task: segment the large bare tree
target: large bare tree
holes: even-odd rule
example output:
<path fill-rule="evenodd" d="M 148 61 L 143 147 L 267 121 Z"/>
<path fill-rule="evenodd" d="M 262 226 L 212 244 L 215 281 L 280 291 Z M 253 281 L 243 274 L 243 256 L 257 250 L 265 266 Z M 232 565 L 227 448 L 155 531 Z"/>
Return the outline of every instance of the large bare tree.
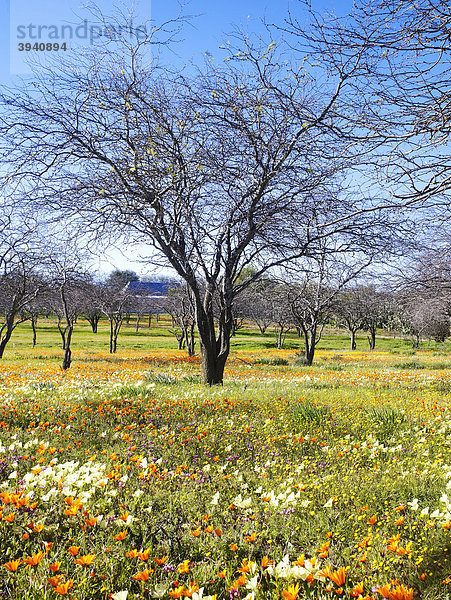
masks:
<path fill-rule="evenodd" d="M 283 57 L 273 43 L 254 46 L 243 40 L 240 52 L 230 49 L 226 62 L 208 64 L 197 73 L 175 73 L 147 56 L 155 38 L 133 42 L 128 39 L 112 48 L 85 53 L 54 65 L 48 72 L 37 72 L 32 86 L 6 91 L 1 96 L 2 159 L 9 174 L 5 181 L 10 188 L 27 191 L 33 202 L 60 217 L 80 220 L 84 233 L 125 235 L 156 250 L 187 284 L 194 304 L 204 382 L 210 385 L 221 383 L 230 349 L 234 301 L 238 294 L 269 269 L 295 258 L 315 255 L 322 240 L 337 237 L 363 247 L 371 229 L 386 224 L 373 203 L 361 195 L 342 194 L 341 172 L 356 160 L 347 140 L 347 122 L 335 108 L 346 77 L 339 78 L 330 91 Z M 251 263 L 254 268 L 250 277 L 242 278 L 242 273 Z"/>

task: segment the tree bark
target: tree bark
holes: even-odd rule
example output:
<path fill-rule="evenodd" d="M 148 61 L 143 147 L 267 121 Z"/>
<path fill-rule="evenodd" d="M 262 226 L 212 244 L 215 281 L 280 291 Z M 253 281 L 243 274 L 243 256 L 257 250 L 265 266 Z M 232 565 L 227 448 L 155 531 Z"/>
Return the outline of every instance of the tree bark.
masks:
<path fill-rule="evenodd" d="M 376 337 L 376 332 L 375 328 L 369 330 L 368 340 L 370 352 L 371 351 L 375 349 Z"/>
<path fill-rule="evenodd" d="M 351 351 L 352 351 L 356 350 L 356 331 L 351 329 L 350 331 L 351 345 Z"/>
<path fill-rule="evenodd" d="M 225 365 L 230 351 L 230 339 L 231 335 L 233 318 L 232 313 L 232 305 L 233 297 L 228 289 L 221 290 L 220 299 L 221 308 L 218 325 L 218 331 L 216 336 L 213 305 L 213 289 L 206 289 L 204 300 L 202 303 L 199 294 L 196 298 L 196 323 L 198 331 L 203 381 L 206 385 L 222 385 L 223 381 Z"/>
<path fill-rule="evenodd" d="M 307 328 L 303 327 L 302 332 L 304 339 L 304 357 L 305 365 L 310 366 L 312 365 L 314 357 L 316 345 L 316 327 L 309 331 Z"/>
<path fill-rule="evenodd" d="M 33 336 L 32 342 L 33 348 L 36 346 L 37 340 L 36 323 L 37 325 L 37 316 L 32 315 L 31 318 L 31 324 Z"/>
<path fill-rule="evenodd" d="M 11 337 L 12 333 L 14 329 L 14 315 L 11 320 L 11 317 L 7 318 L 5 324 L 2 329 L 0 343 L 0 359 L 2 358 L 6 347 Z"/>
<path fill-rule="evenodd" d="M 73 330 L 73 326 L 69 326 L 67 330 L 65 349 L 64 357 L 63 358 L 62 369 L 65 370 L 69 369 L 71 364 L 71 349 L 70 347 Z"/>

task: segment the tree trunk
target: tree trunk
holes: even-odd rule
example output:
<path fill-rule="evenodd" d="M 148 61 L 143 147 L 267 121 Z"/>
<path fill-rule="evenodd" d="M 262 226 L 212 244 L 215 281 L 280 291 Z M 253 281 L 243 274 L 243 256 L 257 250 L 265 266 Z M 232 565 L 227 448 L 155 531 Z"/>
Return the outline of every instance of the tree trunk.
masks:
<path fill-rule="evenodd" d="M 356 350 L 356 333 L 355 331 L 351 329 L 350 331 L 351 343 L 351 349 L 352 351 Z"/>
<path fill-rule="evenodd" d="M 141 315 L 139 314 L 137 314 L 136 323 L 135 331 L 137 332 L 139 331 L 140 319 Z"/>
<path fill-rule="evenodd" d="M 370 352 L 371 351 L 375 349 L 376 335 L 376 330 L 375 328 L 369 330 L 368 340 Z"/>
<path fill-rule="evenodd" d="M 264 335 L 266 331 L 267 327 L 267 325 L 265 324 L 261 324 L 256 321 L 258 327 L 261 334 Z"/>
<path fill-rule="evenodd" d="M 62 368 L 64 370 L 66 370 L 70 368 L 71 362 L 71 347 L 70 349 L 71 340 L 73 329 L 73 325 L 70 325 L 67 330 L 67 334 L 65 346 L 65 351 L 63 359 Z"/>
<path fill-rule="evenodd" d="M 7 318 L 6 322 L 2 329 L 2 335 L 0 341 L 0 359 L 2 358 L 6 347 L 11 337 L 12 333 L 14 329 L 14 317 L 12 318 Z M 3 331 L 5 331 L 4 333 L 3 335 Z"/>
<path fill-rule="evenodd" d="M 109 353 L 111 354 L 115 352 L 113 341 L 114 334 L 113 321 L 114 320 L 110 319 L 110 328 L 109 347 Z"/>
<path fill-rule="evenodd" d="M 3 358 L 3 355 L 8 342 L 11 336 L 9 335 L 10 336 L 4 335 L 6 336 L 2 338 L 0 342 L 0 358 Z"/>
<path fill-rule="evenodd" d="M 152 327 L 151 326 L 152 317 L 152 313 L 150 312 L 149 311 L 148 318 L 148 328 Z"/>
<path fill-rule="evenodd" d="M 87 318 L 91 326 L 92 330 L 93 333 L 97 333 L 98 329 L 98 323 L 100 319 L 100 316 L 92 316 Z"/>
<path fill-rule="evenodd" d="M 67 325 L 64 329 L 61 325 L 61 319 L 62 318 L 58 317 L 58 325 L 57 323 L 58 328 L 62 341 L 62 349 L 65 350 L 66 346 L 66 341 Z"/>
<path fill-rule="evenodd" d="M 37 325 L 37 316 L 32 315 L 31 318 L 31 324 L 33 336 L 33 338 L 32 342 L 33 348 L 36 346 L 37 340 L 36 323 Z"/>
<path fill-rule="evenodd" d="M 230 351 L 230 340 L 232 328 L 232 303 L 233 299 L 227 290 L 221 292 L 220 303 L 221 301 L 221 311 L 218 323 L 218 332 L 216 337 L 213 304 L 213 290 L 206 290 L 205 297 L 203 304 L 197 297 L 196 306 L 196 321 L 199 337 L 199 341 L 203 381 L 206 385 L 222 385 L 223 381 L 225 365 Z"/>
<path fill-rule="evenodd" d="M 304 357 L 305 365 L 309 366 L 312 365 L 314 357 L 316 344 L 316 326 L 310 331 L 303 327 L 302 331 L 304 339 Z"/>
<path fill-rule="evenodd" d="M 195 352 L 195 331 L 194 322 L 190 324 L 190 328 L 189 335 L 187 331 L 186 332 L 186 345 L 188 353 L 188 356 L 194 356 Z"/>

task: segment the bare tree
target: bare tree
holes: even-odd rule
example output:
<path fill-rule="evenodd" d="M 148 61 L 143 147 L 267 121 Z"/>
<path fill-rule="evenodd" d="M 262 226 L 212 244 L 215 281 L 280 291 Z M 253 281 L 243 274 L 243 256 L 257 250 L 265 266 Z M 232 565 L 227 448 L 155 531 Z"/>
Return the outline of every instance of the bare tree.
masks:
<path fill-rule="evenodd" d="M 6 347 L 11 338 L 13 331 L 19 324 L 31 318 L 29 308 L 45 287 L 45 282 L 40 267 L 40 249 L 37 241 L 36 230 L 37 225 L 21 218 L 19 222 L 13 216 L 13 212 L 3 201 L 2 212 L 0 219 L 0 311 L 2 316 L 0 323 L 0 358 L 2 358 Z"/>
<path fill-rule="evenodd" d="M 277 349 L 282 349 L 284 345 L 287 333 L 293 328 L 293 320 L 288 298 L 288 290 L 286 284 L 280 283 L 272 288 L 269 294 L 269 296 L 271 303 L 271 312 L 270 310 L 271 319 L 275 327 L 276 335 L 276 340 Z"/>
<path fill-rule="evenodd" d="M 90 276 L 85 281 L 81 282 L 82 292 L 82 302 L 81 313 L 86 320 L 90 323 L 91 327 L 93 333 L 97 333 L 98 328 L 98 324 L 103 314 L 101 306 L 102 302 L 102 288 L 101 284 L 95 281 Z"/>
<path fill-rule="evenodd" d="M 103 312 L 109 320 L 110 329 L 109 342 L 109 353 L 115 353 L 117 349 L 117 339 L 124 320 L 125 316 L 129 310 L 129 303 L 130 297 L 126 285 L 124 286 L 122 280 L 115 277 L 113 273 L 106 281 L 103 286 L 102 293 L 101 307 Z"/>
<path fill-rule="evenodd" d="M 189 288 L 185 285 L 179 285 L 170 287 L 167 297 L 161 301 L 161 305 L 173 319 L 173 326 L 170 331 L 174 334 L 178 342 L 179 349 L 186 348 L 189 356 L 194 356 L 195 352 L 195 310 L 194 305 Z"/>
<path fill-rule="evenodd" d="M 243 310 L 249 320 L 252 320 L 257 326 L 261 334 L 264 334 L 273 321 L 272 308 L 273 305 L 271 297 L 272 291 L 274 287 L 274 283 L 267 279 L 263 278 L 247 288 L 244 293 L 240 296 L 240 300 L 243 306 Z"/>
<path fill-rule="evenodd" d="M 324 242 L 321 251 L 315 258 L 298 267 L 298 271 L 304 272 L 304 280 L 289 285 L 288 299 L 294 325 L 301 330 L 304 341 L 304 363 L 310 366 L 313 361 L 316 347 L 322 337 L 325 325 L 329 322 L 337 307 L 337 300 L 340 293 L 351 281 L 355 280 L 372 261 L 373 256 L 367 256 L 365 261 L 362 257 L 350 257 L 346 251 L 346 247 L 337 247 L 331 248 Z"/>
<path fill-rule="evenodd" d="M 365 324 L 366 315 L 365 306 L 361 296 L 365 294 L 365 289 L 360 286 L 355 287 L 343 290 L 337 297 L 334 312 L 340 324 L 344 324 L 350 333 L 351 350 L 356 350 L 356 332 L 364 328 Z"/>
<path fill-rule="evenodd" d="M 418 294 L 413 295 L 409 293 L 403 300 L 401 305 L 400 318 L 405 331 L 412 337 L 412 344 L 413 348 L 419 348 L 421 339 L 426 338 L 433 339 L 438 342 L 444 342 L 446 338 L 450 335 L 450 310 L 449 303 L 443 298 L 436 297 L 434 298 Z"/>
<path fill-rule="evenodd" d="M 194 303 L 204 382 L 210 385 L 221 383 L 230 348 L 234 300 L 244 289 L 272 267 L 317 252 L 320 240 L 343 236 L 361 246 L 373 224 L 386 224 L 376 206 L 367 197 L 342 194 L 339 175 L 356 157 L 349 154 L 347 122 L 335 108 L 345 81 L 345 74 L 329 92 L 281 55 L 273 42 L 254 46 L 242 40 L 241 52 L 231 49 L 227 61 L 217 66 L 212 62 L 196 75 L 180 75 L 146 60 L 146 50 L 157 40 L 124 40 L 121 45 L 78 56 L 76 66 L 67 59 L 35 77 L 33 87 L 5 91 L 1 97 L 4 169 L 8 171 L 6 185 L 33 190 L 33 203 L 55 211 L 59 218 L 80 219 L 84 232 L 118 234 L 152 245 L 186 283 Z M 249 263 L 256 266 L 255 272 L 244 280 L 240 276 Z M 215 319 L 215 297 L 219 303 L 219 316 Z"/>

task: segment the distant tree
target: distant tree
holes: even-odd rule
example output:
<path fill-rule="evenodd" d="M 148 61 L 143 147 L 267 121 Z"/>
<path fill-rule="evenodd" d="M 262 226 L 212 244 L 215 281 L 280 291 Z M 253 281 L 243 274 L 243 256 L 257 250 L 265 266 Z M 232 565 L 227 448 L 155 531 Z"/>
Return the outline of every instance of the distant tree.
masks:
<path fill-rule="evenodd" d="M 364 305 L 362 301 L 362 294 L 364 294 L 364 288 L 357 286 L 355 287 L 343 290 L 337 295 L 334 311 L 334 313 L 339 323 L 345 326 L 350 333 L 351 351 L 356 349 L 356 332 L 365 328 L 366 320 L 366 313 Z"/>
<path fill-rule="evenodd" d="M 13 211 L 3 204 L 0 218 L 0 358 L 2 358 L 7 345 L 15 328 L 21 323 L 30 318 L 30 308 L 46 285 L 42 274 L 41 255 L 42 250 L 37 241 L 35 225 L 29 221 L 20 217 L 20 221 L 13 217 Z"/>
<path fill-rule="evenodd" d="M 169 289 L 167 297 L 161 301 L 161 306 L 172 318 L 173 322 L 173 326 L 170 330 L 177 339 L 179 349 L 186 348 L 189 356 L 194 356 L 195 352 L 195 309 L 193 300 L 190 294 L 189 288 L 185 285 L 176 285 Z"/>
<path fill-rule="evenodd" d="M 98 324 L 103 314 L 101 306 L 102 302 L 102 287 L 100 283 L 96 282 L 90 278 L 82 283 L 82 292 L 83 298 L 82 315 L 90 323 L 93 334 L 98 332 Z"/>
<path fill-rule="evenodd" d="M 118 288 L 126 288 L 127 284 L 133 281 L 139 281 L 139 276 L 134 271 L 128 270 L 122 270 L 116 269 L 107 277 L 106 282 L 107 286 Z"/>
<path fill-rule="evenodd" d="M 405 331 L 412 337 L 412 346 L 419 349 L 421 338 L 433 339 L 438 342 L 444 342 L 446 338 L 450 335 L 450 308 L 449 303 L 442 298 L 436 297 L 426 297 L 420 294 L 412 295 L 410 294 L 401 300 L 401 305 L 400 318 Z"/>
<path fill-rule="evenodd" d="M 271 303 L 271 320 L 274 325 L 276 333 L 276 343 L 277 349 L 282 349 L 284 346 L 287 333 L 293 328 L 293 321 L 288 299 L 288 290 L 286 284 L 280 283 L 272 287 L 269 296 Z"/>
<path fill-rule="evenodd" d="M 129 305 L 130 295 L 126 286 L 123 286 L 123 279 L 109 276 L 102 287 L 101 296 L 101 309 L 108 319 L 109 323 L 109 353 L 115 353 L 117 349 L 117 342 L 119 333 L 126 315 L 129 310 Z"/>
<path fill-rule="evenodd" d="M 263 335 L 272 322 L 272 315 L 271 310 L 272 308 L 271 295 L 273 284 L 265 280 L 261 280 L 249 288 L 246 295 L 246 305 L 249 318 L 255 322 L 261 334 Z"/>
<path fill-rule="evenodd" d="M 388 292 L 378 290 L 375 285 L 372 284 L 359 288 L 359 293 L 362 309 L 365 314 L 362 328 L 368 332 L 368 344 L 371 351 L 375 349 L 376 343 L 376 337 L 377 329 L 383 327 L 393 310 L 391 297 Z"/>

